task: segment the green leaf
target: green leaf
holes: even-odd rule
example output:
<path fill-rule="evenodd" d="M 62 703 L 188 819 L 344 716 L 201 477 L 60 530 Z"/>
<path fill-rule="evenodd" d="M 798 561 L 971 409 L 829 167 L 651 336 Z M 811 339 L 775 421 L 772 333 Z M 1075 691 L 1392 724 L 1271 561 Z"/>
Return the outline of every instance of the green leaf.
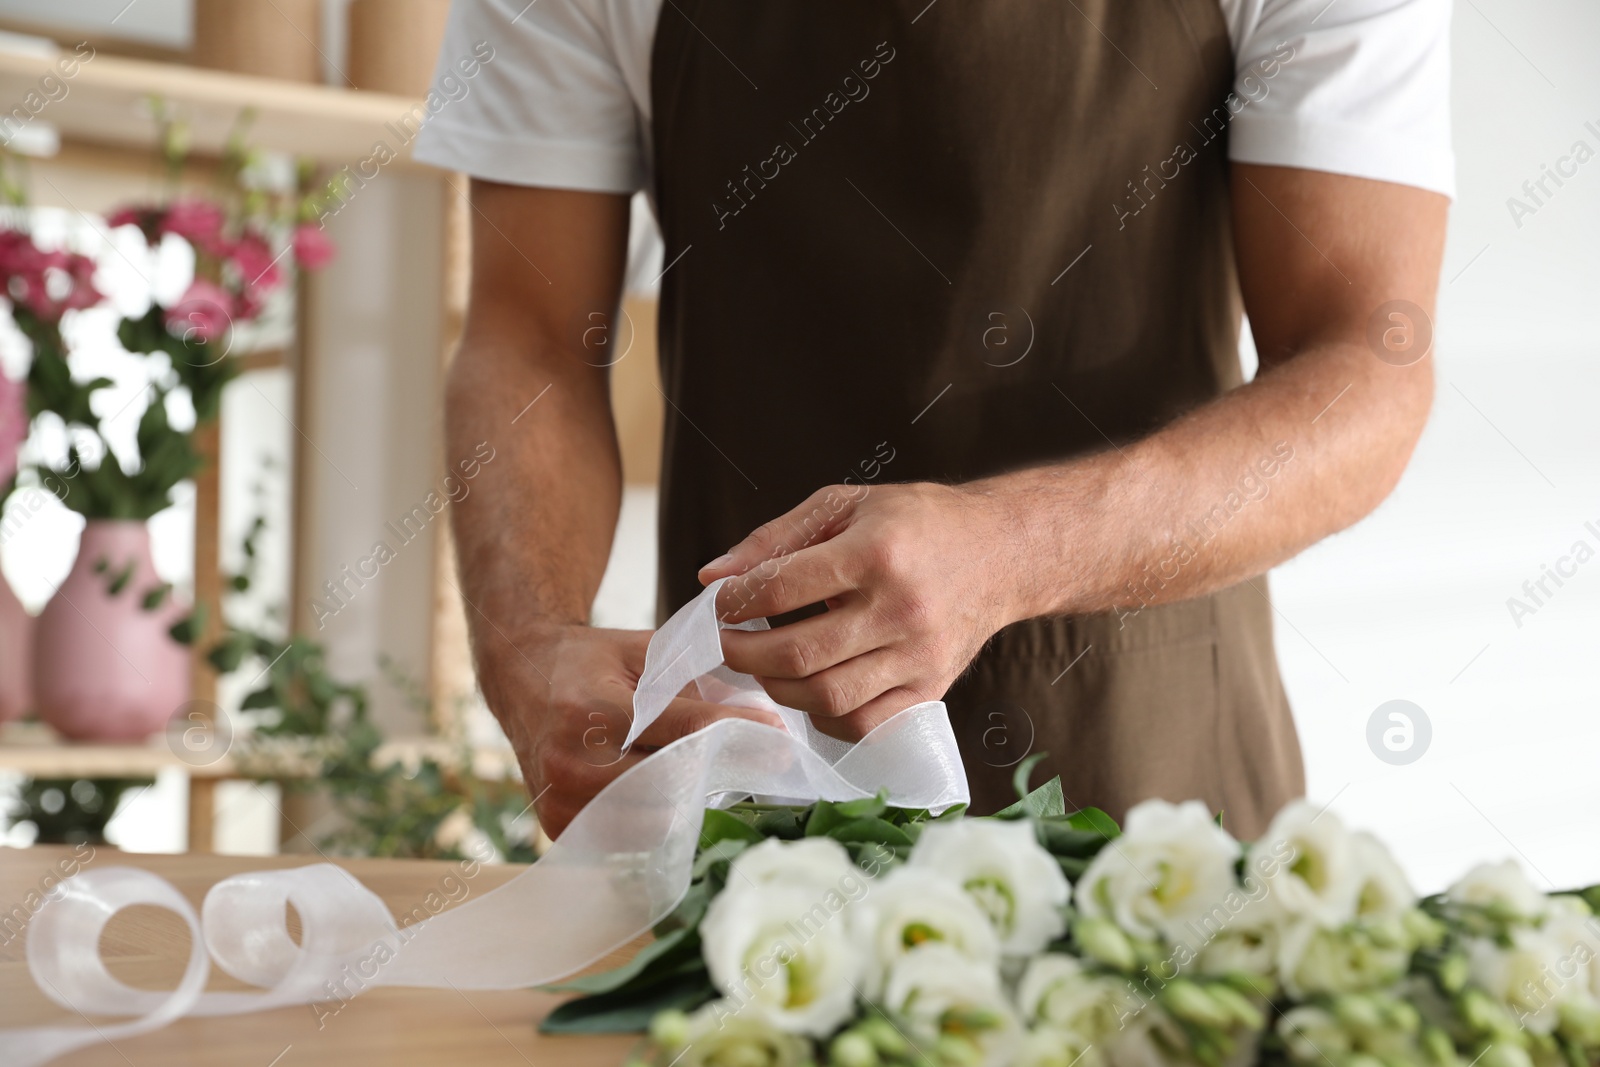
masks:
<path fill-rule="evenodd" d="M 1014 772 L 1012 780 L 1014 792 L 1019 799 L 1025 798 L 1029 792 L 1029 782 L 1035 767 L 1046 758 L 1047 752 L 1038 752 L 1024 758 Z"/>
<path fill-rule="evenodd" d="M 857 819 L 881 816 L 888 808 L 886 788 L 873 797 L 838 803 L 819 800 L 814 806 L 805 826 L 805 835 L 809 837 L 829 835 L 836 828 Z"/>
<path fill-rule="evenodd" d="M 863 842 L 908 847 L 914 844 L 912 837 L 904 830 L 880 818 L 862 818 L 852 820 L 830 830 L 827 836 L 842 843 Z"/>
<path fill-rule="evenodd" d="M 134 562 L 130 561 L 113 576 L 107 587 L 108 594 L 113 597 L 119 596 L 131 581 L 135 567 Z"/>
<path fill-rule="evenodd" d="M 246 696 L 240 704 L 241 710 L 262 710 L 275 708 L 279 706 L 279 697 L 274 687 L 270 684 L 260 689 L 255 691 Z"/>
<path fill-rule="evenodd" d="M 1090 831 L 1108 840 L 1120 836 L 1121 831 L 1116 821 L 1100 808 L 1088 807 L 1073 813 L 1067 817 L 1067 823 L 1075 829 Z"/>
<path fill-rule="evenodd" d="M 1056 776 L 1006 808 L 996 813 L 994 817 L 1009 819 L 1026 817 L 1041 818 L 1059 817 L 1065 815 L 1065 800 L 1059 776 Z"/>
<path fill-rule="evenodd" d="M 804 835 L 804 829 L 798 809 L 787 807 L 768 809 L 758 815 L 754 824 L 755 829 L 765 837 L 775 837 L 787 840 L 797 839 Z"/>
<path fill-rule="evenodd" d="M 172 589 L 171 583 L 161 583 L 145 593 L 141 602 L 141 609 L 146 612 L 152 612 L 158 609 L 166 599 Z"/>
<path fill-rule="evenodd" d="M 624 988 L 642 976 L 659 979 L 661 970 L 671 970 L 670 966 L 657 968 L 657 974 L 646 975 L 652 964 L 663 963 L 670 965 L 699 959 L 700 941 L 696 932 L 688 928 L 680 928 L 648 943 L 628 962 L 612 970 L 583 976 L 565 982 L 542 987 L 545 991 L 560 992 L 577 992 L 592 995 L 612 992 Z"/>
<path fill-rule="evenodd" d="M 703 848 L 724 840 L 734 840 L 757 843 L 764 839 L 762 834 L 748 823 L 725 810 L 717 809 L 706 809 L 700 837 L 700 844 Z"/>
<path fill-rule="evenodd" d="M 1036 824 L 1041 843 L 1049 852 L 1058 857 L 1089 858 L 1098 853 L 1109 838 L 1098 830 L 1082 829 L 1070 822 L 1080 812 L 1064 819 L 1054 820 L 1041 820 Z"/>
<path fill-rule="evenodd" d="M 702 973 L 673 976 L 639 990 L 626 990 L 573 1000 L 559 1006 L 540 1023 L 539 1032 L 555 1034 L 599 1034 L 644 1032 L 657 1012 L 670 1009 L 692 1010 L 714 998 L 715 991 L 706 975 Z"/>

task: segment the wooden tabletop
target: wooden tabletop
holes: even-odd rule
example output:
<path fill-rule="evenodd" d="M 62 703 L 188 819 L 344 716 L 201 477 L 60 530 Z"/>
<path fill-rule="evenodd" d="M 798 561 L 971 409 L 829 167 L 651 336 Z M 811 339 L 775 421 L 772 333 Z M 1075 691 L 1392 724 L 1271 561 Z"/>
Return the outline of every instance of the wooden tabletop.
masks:
<path fill-rule="evenodd" d="M 65 1067 L 176 1067 L 229 1065 L 265 1067 L 472 1065 L 476 1067 L 620 1067 L 635 1042 L 631 1037 L 555 1037 L 536 1034 L 535 1023 L 562 998 L 529 990 L 497 992 L 377 988 L 353 999 L 334 1015 L 305 1006 L 229 1017 L 183 1019 L 161 1031 L 85 1049 L 54 1062 Z M 182 974 L 189 950 L 188 929 L 175 914 L 139 905 L 113 917 L 100 942 L 109 972 L 128 984 L 153 989 L 172 989 Z M 468 888 L 451 892 L 459 901 L 474 899 L 524 870 L 519 866 L 479 867 L 467 878 L 458 864 L 437 861 L 351 860 L 340 863 L 382 898 L 396 916 L 412 912 L 451 875 Z M 235 857 L 188 855 L 126 855 L 101 847 L 88 861 L 90 866 L 130 865 L 149 870 L 172 882 L 198 909 L 207 889 L 220 879 L 243 871 L 304 865 L 305 857 Z M 36 988 L 25 965 L 24 939 L 0 924 L 0 1028 L 84 1021 L 54 1004 Z M 0 923 L 64 861 L 74 857 L 71 847 L 0 848 Z M 212 967 L 209 989 L 246 989 Z M 635 950 L 629 946 L 595 967 L 601 969 L 619 964 Z"/>

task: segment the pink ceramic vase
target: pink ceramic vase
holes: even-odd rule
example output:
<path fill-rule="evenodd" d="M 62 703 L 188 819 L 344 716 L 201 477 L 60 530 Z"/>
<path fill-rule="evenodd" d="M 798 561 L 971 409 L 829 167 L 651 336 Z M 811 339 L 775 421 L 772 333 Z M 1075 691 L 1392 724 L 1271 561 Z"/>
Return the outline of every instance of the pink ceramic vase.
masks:
<path fill-rule="evenodd" d="M 146 594 L 161 584 L 152 562 L 149 531 L 142 521 L 91 520 L 85 528 L 74 567 L 37 620 L 34 655 L 34 701 L 40 717 L 67 737 L 79 740 L 139 741 L 163 729 L 169 718 L 189 699 L 189 652 L 166 632 L 187 610 L 168 595 L 153 612 L 142 609 Z M 114 579 L 130 566 L 129 577 L 116 595 L 108 590 Z"/>
<path fill-rule="evenodd" d="M 30 709 L 32 701 L 31 673 L 32 667 L 34 620 L 16 597 L 4 577 L 0 574 L 0 722 L 21 718 Z"/>

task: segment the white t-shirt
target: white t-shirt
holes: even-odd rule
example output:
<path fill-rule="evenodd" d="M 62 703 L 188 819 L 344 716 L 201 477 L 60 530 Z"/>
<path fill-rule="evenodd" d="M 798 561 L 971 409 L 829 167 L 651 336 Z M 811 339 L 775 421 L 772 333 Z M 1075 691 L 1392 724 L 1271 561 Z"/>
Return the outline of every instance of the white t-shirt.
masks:
<path fill-rule="evenodd" d="M 422 130 L 413 149 L 418 160 L 509 184 L 627 193 L 649 186 L 650 58 L 661 0 L 454 0 L 434 85 L 444 103 Z M 1453 162 L 1449 124 L 1449 0 L 1218 0 L 1233 42 L 1239 106 L 1231 123 L 1228 155 L 1236 161 L 1319 170 L 1410 185 L 1453 195 Z M 494 57 L 480 65 L 468 64 L 479 41 L 492 44 Z"/>

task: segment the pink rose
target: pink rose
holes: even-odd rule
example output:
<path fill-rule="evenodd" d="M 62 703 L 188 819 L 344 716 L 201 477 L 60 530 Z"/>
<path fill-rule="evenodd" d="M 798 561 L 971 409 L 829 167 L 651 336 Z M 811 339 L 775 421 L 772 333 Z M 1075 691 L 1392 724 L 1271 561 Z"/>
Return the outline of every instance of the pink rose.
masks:
<path fill-rule="evenodd" d="M 215 247 L 225 220 L 224 212 L 216 203 L 199 199 L 181 199 L 172 203 L 167 209 L 158 226 L 159 233 L 172 233 L 183 238 L 198 248 L 207 251 Z"/>
<path fill-rule="evenodd" d="M 18 450 L 28 435 L 29 420 L 26 408 L 26 383 L 18 381 L 13 381 L 0 372 L 0 487 L 7 485 L 16 474 L 18 463 Z"/>
<path fill-rule="evenodd" d="M 321 226 L 311 223 L 302 223 L 295 228 L 293 239 L 294 256 L 301 267 L 308 270 L 318 270 L 332 260 L 334 253 L 334 247 Z"/>
<path fill-rule="evenodd" d="M 264 293 L 276 288 L 282 282 L 282 276 L 270 247 L 262 237 L 255 233 L 247 233 L 227 250 L 227 254 L 238 269 L 243 287 L 260 290 Z"/>
<path fill-rule="evenodd" d="M 189 341 L 209 342 L 224 336 L 232 325 L 234 310 L 234 299 L 227 290 L 207 279 L 196 278 L 180 300 L 166 311 L 165 324 L 170 333 Z"/>

